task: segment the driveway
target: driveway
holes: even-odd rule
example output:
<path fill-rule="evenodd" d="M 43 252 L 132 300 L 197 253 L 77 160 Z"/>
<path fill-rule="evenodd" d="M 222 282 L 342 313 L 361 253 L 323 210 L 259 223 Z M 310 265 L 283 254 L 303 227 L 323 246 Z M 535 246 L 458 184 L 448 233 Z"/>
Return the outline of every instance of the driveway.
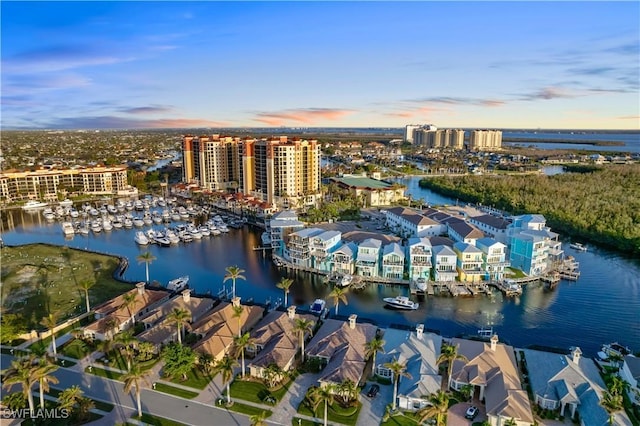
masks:
<path fill-rule="evenodd" d="M 447 426 L 461 426 L 470 425 L 476 422 L 482 422 L 487 420 L 485 406 L 476 401 L 472 402 L 468 402 L 460 403 L 454 405 L 449 408 L 447 419 Z M 473 405 L 478 407 L 479 411 L 478 415 L 473 420 L 469 420 L 465 418 L 465 414 L 467 409 Z"/>
<path fill-rule="evenodd" d="M 366 396 L 366 393 L 374 382 L 367 382 L 360 395 L 360 400 L 362 404 L 362 408 L 360 412 L 356 426 L 362 426 L 379 425 L 384 414 L 387 404 L 391 403 L 393 398 L 393 386 L 380 384 L 380 390 L 374 398 L 370 398 Z"/>

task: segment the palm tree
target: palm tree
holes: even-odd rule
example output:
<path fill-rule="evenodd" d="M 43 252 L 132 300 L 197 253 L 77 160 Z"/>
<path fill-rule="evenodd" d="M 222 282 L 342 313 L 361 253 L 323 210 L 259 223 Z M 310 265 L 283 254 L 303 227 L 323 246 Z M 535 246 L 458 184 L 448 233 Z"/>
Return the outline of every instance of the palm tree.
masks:
<path fill-rule="evenodd" d="M 507 420 L 503 423 L 504 425 L 505 426 L 517 426 L 517 423 L 515 419 L 513 418 Z"/>
<path fill-rule="evenodd" d="M 135 350 L 139 341 L 134 337 L 130 331 L 123 331 L 115 335 L 114 340 L 115 342 L 120 349 L 126 360 L 127 364 L 127 369 L 131 371 L 132 364 L 134 360 Z"/>
<path fill-rule="evenodd" d="M 89 398 L 85 397 L 80 397 L 77 401 L 77 407 L 78 419 L 82 421 L 87 420 L 89 416 L 90 411 L 96 407 L 94 401 Z"/>
<path fill-rule="evenodd" d="M 386 343 L 380 336 L 376 336 L 375 338 L 365 344 L 365 354 L 366 358 L 372 358 L 372 375 L 376 375 L 376 354 L 379 352 L 385 353 L 384 347 Z"/>
<path fill-rule="evenodd" d="M 177 328 L 178 342 L 181 346 L 182 342 L 182 332 L 183 326 L 186 326 L 191 319 L 191 312 L 186 309 L 174 308 L 167 316 L 168 320 L 176 324 Z"/>
<path fill-rule="evenodd" d="M 445 424 L 444 420 L 448 410 L 449 396 L 446 392 L 439 390 L 439 391 L 429 396 L 428 401 L 429 405 L 417 412 L 420 423 L 424 422 L 425 420 L 435 418 L 437 426 L 443 425 Z"/>
<path fill-rule="evenodd" d="M 277 364 L 273 363 L 264 369 L 262 375 L 266 382 L 269 388 L 273 388 L 277 383 L 281 381 L 284 372 Z"/>
<path fill-rule="evenodd" d="M 32 417 L 34 413 L 34 404 L 33 395 L 31 390 L 33 386 L 37 381 L 36 371 L 38 367 L 37 363 L 35 363 L 36 359 L 34 355 L 29 355 L 29 356 L 14 360 L 11 361 L 11 365 L 4 375 L 1 387 L 9 389 L 15 384 L 20 384 L 22 387 L 22 393 L 28 402 L 30 414 Z"/>
<path fill-rule="evenodd" d="M 613 424 L 615 413 L 623 408 L 623 396 L 620 394 L 616 394 L 609 391 L 603 392 L 601 402 L 600 400 L 600 405 L 606 410 L 609 415 L 609 424 Z"/>
<path fill-rule="evenodd" d="M 83 392 L 78 385 L 75 385 L 66 389 L 59 394 L 58 399 L 58 407 L 61 409 L 65 409 L 71 412 L 74 408 L 77 402 L 82 396 Z"/>
<path fill-rule="evenodd" d="M 141 388 L 142 384 L 149 384 L 148 381 L 147 376 L 150 372 L 147 370 L 142 370 L 139 364 L 134 363 L 129 367 L 129 371 L 122 377 L 124 384 L 124 391 L 127 393 L 131 392 L 132 389 L 135 389 L 136 399 L 137 403 L 138 417 L 142 417 L 141 398 Z"/>
<path fill-rule="evenodd" d="M 458 353 L 458 346 L 456 345 L 444 344 L 441 349 L 441 353 L 437 359 L 437 365 L 445 364 L 446 362 L 447 368 L 447 384 L 446 389 L 450 386 L 452 371 L 455 360 L 460 360 L 466 362 L 469 360 L 463 355 Z"/>
<path fill-rule="evenodd" d="M 358 394 L 358 387 L 355 382 L 349 379 L 346 379 L 336 386 L 336 393 L 341 397 L 345 407 L 352 401 L 356 399 Z"/>
<path fill-rule="evenodd" d="M 246 276 L 242 275 L 245 271 L 237 266 L 230 266 L 225 269 L 227 273 L 224 277 L 223 283 L 228 280 L 232 280 L 232 297 L 235 298 L 235 289 L 236 279 L 246 280 Z"/>
<path fill-rule="evenodd" d="M 314 323 L 313 321 L 302 318 L 295 318 L 295 322 L 294 325 L 293 330 L 298 333 L 301 350 L 301 362 L 304 363 L 304 350 L 305 336 L 307 333 L 311 334 L 313 329 Z"/>
<path fill-rule="evenodd" d="M 613 394 L 622 395 L 628 390 L 630 386 L 628 382 L 627 382 L 619 376 L 612 376 L 608 384 L 608 390 Z"/>
<path fill-rule="evenodd" d="M 48 392 L 50 388 L 49 385 L 50 383 L 55 384 L 59 383 L 58 379 L 52 375 L 59 367 L 46 358 L 41 358 L 38 363 L 38 367 L 35 371 L 35 377 L 38 382 L 39 386 L 40 400 L 40 406 L 43 410 L 45 407 L 44 392 Z"/>
<path fill-rule="evenodd" d="M 249 417 L 250 423 L 251 426 L 266 426 L 267 424 L 265 421 L 268 416 L 267 411 L 263 411 L 260 413 L 252 415 Z"/>
<path fill-rule="evenodd" d="M 149 281 L 149 265 L 157 258 L 150 253 L 152 252 L 147 251 L 137 256 L 136 260 L 137 258 L 138 263 L 145 263 L 146 277 L 146 282 L 148 285 Z"/>
<path fill-rule="evenodd" d="M 131 318 L 132 324 L 135 325 L 135 316 L 132 310 L 136 305 L 138 292 L 132 291 L 122 295 L 122 303 L 119 308 L 121 310 L 127 309 L 128 312 Z"/>
<path fill-rule="evenodd" d="M 41 320 L 40 324 L 41 324 L 50 330 L 50 334 L 52 343 L 52 347 L 54 356 L 57 356 L 57 351 L 55 337 L 54 329 L 56 325 L 58 318 L 59 314 L 56 310 L 55 312 L 51 312 L 45 317 Z"/>
<path fill-rule="evenodd" d="M 289 289 L 293 283 L 293 279 L 285 278 L 283 277 L 280 281 L 280 282 L 276 284 L 276 286 L 284 291 L 284 307 L 287 307 L 288 301 L 288 297 Z"/>
<path fill-rule="evenodd" d="M 334 289 L 329 293 L 329 297 L 332 298 L 335 306 L 335 312 L 336 316 L 338 313 L 338 309 L 340 301 L 341 301 L 346 305 L 348 305 L 348 303 L 346 295 L 347 290 L 341 287 L 336 287 L 332 288 Z"/>
<path fill-rule="evenodd" d="M 385 362 L 384 367 L 390 370 L 393 374 L 394 388 L 394 392 L 392 406 L 392 410 L 395 411 L 396 409 L 397 389 L 401 377 L 411 378 L 410 374 L 406 372 L 406 364 L 400 363 L 395 357 L 392 362 L 386 363 Z"/>
<path fill-rule="evenodd" d="M 79 286 L 83 291 L 84 289 L 85 295 L 86 307 L 87 313 L 91 311 L 90 310 L 89 289 L 91 288 L 95 285 L 95 281 L 85 280 L 79 284 Z"/>
<path fill-rule="evenodd" d="M 236 359 L 239 354 L 241 356 L 242 362 L 241 366 L 242 368 L 242 378 L 246 377 L 245 376 L 245 349 L 251 347 L 255 344 L 255 339 L 251 338 L 250 333 L 246 332 L 240 336 L 235 336 L 233 341 L 234 351 L 236 354 Z"/>
<path fill-rule="evenodd" d="M 334 395 L 335 385 L 326 385 L 323 387 L 316 387 L 311 390 L 311 397 L 314 402 L 314 405 L 317 409 L 317 405 L 324 403 L 324 426 L 327 426 L 328 412 L 328 406 L 334 404 Z M 314 409 L 314 415 L 315 413 L 315 407 Z"/>
<path fill-rule="evenodd" d="M 198 364 L 202 370 L 203 372 L 209 376 L 213 374 L 213 370 L 214 364 L 215 361 L 213 356 L 211 354 L 207 353 L 202 353 L 201 355 L 200 353 L 198 360 Z"/>
<path fill-rule="evenodd" d="M 233 377 L 233 373 L 234 369 L 238 364 L 236 360 L 226 355 L 218 361 L 214 367 L 214 375 L 221 374 L 222 378 L 223 385 L 226 384 L 227 386 L 227 403 L 230 404 L 231 402 L 230 389 L 230 382 Z"/>
<path fill-rule="evenodd" d="M 232 307 L 233 311 L 233 318 L 237 318 L 238 326 L 238 336 L 241 336 L 242 332 L 241 322 L 242 320 L 242 315 L 244 311 L 244 307 L 241 305 L 237 305 L 239 306 L 234 306 Z"/>

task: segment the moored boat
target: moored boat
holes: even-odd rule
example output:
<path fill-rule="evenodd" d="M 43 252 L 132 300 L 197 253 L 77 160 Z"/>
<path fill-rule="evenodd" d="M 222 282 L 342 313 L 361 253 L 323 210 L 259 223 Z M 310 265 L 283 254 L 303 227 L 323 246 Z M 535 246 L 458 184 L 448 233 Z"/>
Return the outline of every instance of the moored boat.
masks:
<path fill-rule="evenodd" d="M 75 233 L 75 231 L 72 222 L 63 222 L 62 225 L 62 230 L 64 235 L 67 236 L 74 235 Z"/>
<path fill-rule="evenodd" d="M 147 245 L 149 244 L 149 240 L 145 234 L 141 231 L 137 231 L 134 238 L 135 242 L 140 245 Z"/>
<path fill-rule="evenodd" d="M 326 305 L 326 301 L 322 299 L 316 299 L 310 306 L 310 312 L 314 313 L 315 314 L 321 314 Z"/>
<path fill-rule="evenodd" d="M 427 282 L 425 278 L 421 277 L 415 280 L 415 284 L 418 291 L 423 291 L 423 292 L 427 290 Z"/>
<path fill-rule="evenodd" d="M 44 202 L 34 201 L 35 200 L 31 200 L 26 202 L 22 207 L 23 210 L 32 210 L 47 207 L 48 204 Z"/>
<path fill-rule="evenodd" d="M 179 291 L 183 289 L 187 286 L 189 280 L 189 276 L 183 276 L 169 281 L 167 285 L 167 289 L 171 291 Z"/>
<path fill-rule="evenodd" d="M 343 287 L 347 287 L 348 286 L 352 283 L 353 279 L 353 276 L 349 274 L 344 274 L 346 275 L 343 275 L 339 282 L 339 285 Z"/>
<path fill-rule="evenodd" d="M 384 298 L 383 300 L 388 306 L 399 309 L 412 310 L 418 309 L 419 303 L 411 301 L 408 297 L 404 296 L 398 296 L 394 298 L 388 297 L 390 298 Z"/>
<path fill-rule="evenodd" d="M 570 248 L 571 248 L 578 251 L 587 251 L 587 246 L 584 245 L 576 242 L 577 243 L 572 243 L 570 244 Z"/>

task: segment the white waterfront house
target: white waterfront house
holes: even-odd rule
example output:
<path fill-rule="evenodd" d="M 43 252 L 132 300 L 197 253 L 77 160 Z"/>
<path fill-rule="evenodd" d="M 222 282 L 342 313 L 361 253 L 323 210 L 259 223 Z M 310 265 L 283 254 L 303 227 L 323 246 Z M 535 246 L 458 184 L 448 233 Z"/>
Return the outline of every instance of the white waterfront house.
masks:
<path fill-rule="evenodd" d="M 421 237 L 436 236 L 441 234 L 443 230 L 442 225 L 436 221 L 427 217 L 415 210 L 402 207 L 395 207 L 385 211 L 386 219 L 386 225 L 397 234 L 407 237 Z"/>
<path fill-rule="evenodd" d="M 356 261 L 356 273 L 362 276 L 375 277 L 379 276 L 380 264 L 380 254 L 382 243 L 383 242 L 377 239 L 369 238 L 359 243 Z"/>
<path fill-rule="evenodd" d="M 393 279 L 403 279 L 405 262 L 405 254 L 403 248 L 398 243 L 394 242 L 384 246 L 382 256 L 382 277 Z"/>
<path fill-rule="evenodd" d="M 304 228 L 304 223 L 298 220 L 298 217 L 294 210 L 285 210 L 273 215 L 266 223 L 266 231 L 270 236 L 273 253 L 280 256 L 284 256 L 285 246 L 285 242 L 288 238 L 288 234 Z"/>
<path fill-rule="evenodd" d="M 457 260 L 457 255 L 450 247 L 443 245 L 438 245 L 433 247 L 432 251 L 433 255 L 433 262 L 434 280 L 441 282 L 450 282 L 456 280 L 458 273 L 456 268 Z"/>
<path fill-rule="evenodd" d="M 428 404 L 424 396 L 440 391 L 442 378 L 439 373 L 436 361 L 441 351 L 442 337 L 432 333 L 424 333 L 424 324 L 419 324 L 415 331 L 389 328 L 385 330 L 383 338 L 385 342 L 384 352 L 377 356 L 374 371 L 376 375 L 393 381 L 393 372 L 384 366 L 387 363 L 396 360 L 406 365 L 409 377 L 401 376 L 398 387 L 398 406 L 402 409 L 414 411 L 423 408 Z"/>
<path fill-rule="evenodd" d="M 474 245 L 477 240 L 484 237 L 484 234 L 480 230 L 469 224 L 463 221 L 459 221 L 451 221 L 447 224 L 448 230 L 447 230 L 449 237 L 453 240 L 457 242 L 462 242 Z"/>
<path fill-rule="evenodd" d="M 332 254 L 333 271 L 342 274 L 354 274 L 355 270 L 355 263 L 358 251 L 358 246 L 352 242 L 343 242 Z"/>
<path fill-rule="evenodd" d="M 465 242 L 456 242 L 453 247 L 453 250 L 457 256 L 456 265 L 459 280 L 469 282 L 479 282 L 484 275 L 484 271 L 482 267 L 483 262 L 482 255 L 482 251 L 473 245 Z"/>
<path fill-rule="evenodd" d="M 332 264 L 331 259 L 331 253 L 340 245 L 342 234 L 340 231 L 331 230 L 333 231 L 326 231 L 311 238 L 311 254 L 313 258 L 313 267 L 318 270 L 330 272 Z"/>
<path fill-rule="evenodd" d="M 505 244 L 508 244 L 507 233 L 507 228 L 511 222 L 503 218 L 488 214 L 467 218 L 469 222 L 480 230 L 487 236 L 492 238 L 498 242 Z"/>
<path fill-rule="evenodd" d="M 432 259 L 432 248 L 430 240 L 425 237 L 420 238 L 414 237 L 408 240 L 407 252 L 409 280 L 413 281 L 419 278 L 423 278 L 427 280 L 431 279 Z"/>
<path fill-rule="evenodd" d="M 311 242 L 312 238 L 325 232 L 324 230 L 317 228 L 306 228 L 299 231 L 293 232 L 289 235 L 289 240 L 287 245 L 288 257 L 291 262 L 296 266 L 303 267 L 312 267 L 311 250 Z"/>
<path fill-rule="evenodd" d="M 506 258 L 506 245 L 491 238 L 483 238 L 476 241 L 476 247 L 482 251 L 482 258 L 483 262 L 482 266 L 485 273 L 484 279 L 488 280 L 501 281 L 504 277 L 504 269 L 510 265 Z"/>

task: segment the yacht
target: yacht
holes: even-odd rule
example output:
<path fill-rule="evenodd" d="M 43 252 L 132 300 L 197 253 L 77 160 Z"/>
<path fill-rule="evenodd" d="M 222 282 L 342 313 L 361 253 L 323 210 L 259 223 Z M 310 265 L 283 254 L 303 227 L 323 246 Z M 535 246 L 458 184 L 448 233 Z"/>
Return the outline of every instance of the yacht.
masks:
<path fill-rule="evenodd" d="M 427 282 L 425 278 L 421 277 L 417 279 L 416 278 L 415 282 L 417 290 L 423 292 L 427 290 Z"/>
<path fill-rule="evenodd" d="M 419 305 L 418 303 L 411 301 L 408 297 L 404 296 L 398 296 L 394 298 L 384 298 L 383 300 L 388 306 L 399 309 L 412 310 L 418 309 Z"/>
<path fill-rule="evenodd" d="M 134 238 L 135 242 L 140 245 L 147 245 L 149 244 L 149 240 L 145 234 L 141 231 L 137 231 Z"/>
<path fill-rule="evenodd" d="M 167 289 L 175 292 L 179 291 L 183 289 L 187 286 L 189 280 L 189 276 L 184 276 L 171 280 L 170 280 L 167 285 Z"/>
<path fill-rule="evenodd" d="M 72 201 L 68 198 L 64 200 L 59 202 L 59 205 L 65 208 L 68 208 L 73 206 L 73 201 Z"/>
<path fill-rule="evenodd" d="M 321 299 L 316 299 L 310 306 L 310 312 L 314 313 L 315 314 L 321 314 L 324 309 L 326 304 L 325 300 Z"/>
<path fill-rule="evenodd" d="M 31 200 L 26 202 L 26 204 L 22 206 L 23 211 L 24 210 L 31 210 L 43 208 L 47 206 L 48 204 L 44 202 L 34 201 L 35 200 Z"/>
<path fill-rule="evenodd" d="M 570 248 L 571 248 L 578 251 L 586 252 L 587 250 L 587 246 L 584 245 L 576 242 L 577 243 L 572 243 L 570 244 Z"/>
<path fill-rule="evenodd" d="M 75 234 L 75 231 L 72 222 L 63 222 L 62 225 L 62 230 L 64 235 L 66 236 Z"/>
<path fill-rule="evenodd" d="M 352 282 L 353 280 L 353 276 L 349 274 L 345 274 L 341 279 L 339 283 L 339 284 L 341 287 L 345 287 L 349 286 Z"/>

